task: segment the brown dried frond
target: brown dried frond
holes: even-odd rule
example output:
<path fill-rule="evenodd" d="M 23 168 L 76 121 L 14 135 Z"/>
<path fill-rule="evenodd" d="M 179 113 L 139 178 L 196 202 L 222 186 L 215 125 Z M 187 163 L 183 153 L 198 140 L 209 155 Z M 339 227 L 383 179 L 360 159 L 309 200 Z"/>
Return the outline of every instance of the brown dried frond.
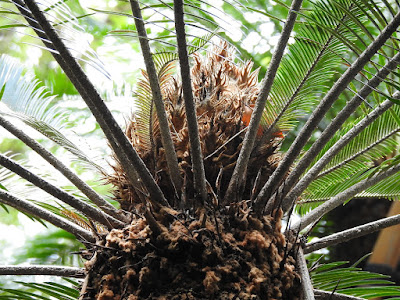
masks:
<path fill-rule="evenodd" d="M 85 218 L 70 210 L 64 209 L 63 208 L 60 212 L 65 216 L 71 221 L 76 224 L 87 230 L 92 231 L 92 230 L 99 233 L 107 233 L 108 229 L 101 224 L 90 222 L 85 219 Z"/>

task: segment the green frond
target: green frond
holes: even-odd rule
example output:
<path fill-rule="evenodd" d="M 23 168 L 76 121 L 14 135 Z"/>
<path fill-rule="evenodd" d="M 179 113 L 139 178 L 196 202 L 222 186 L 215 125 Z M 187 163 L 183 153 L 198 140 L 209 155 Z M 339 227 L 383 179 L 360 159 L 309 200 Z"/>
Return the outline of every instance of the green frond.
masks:
<path fill-rule="evenodd" d="M 267 104 L 264 116 L 267 124 L 272 124 L 277 116 L 279 116 L 276 126 L 281 130 L 286 131 L 291 130 L 297 124 L 297 120 L 311 111 L 313 107 L 317 104 L 323 92 L 326 91 L 326 84 L 334 75 L 337 68 L 341 62 L 341 56 L 345 53 L 347 49 L 340 41 L 337 36 L 339 36 L 351 41 L 353 39 L 347 31 L 345 31 L 341 23 L 348 27 L 353 26 L 350 21 L 344 18 L 344 13 L 335 11 L 334 6 L 322 1 L 315 4 L 316 8 L 311 15 L 302 26 L 300 31 L 295 35 L 296 43 L 289 46 L 288 53 L 283 59 L 280 66 L 270 93 L 270 100 Z M 328 9 L 333 15 L 323 14 L 321 4 L 325 4 L 324 9 Z M 350 8 L 352 1 L 343 1 L 344 5 Z"/>
<path fill-rule="evenodd" d="M 137 111 L 135 112 L 136 130 L 141 147 L 145 149 L 151 149 L 151 141 L 150 126 L 153 126 L 153 122 L 150 120 L 154 120 L 155 114 L 152 103 L 152 95 L 149 81 L 148 80 L 147 73 L 144 71 L 142 71 L 143 79 L 140 80 L 137 85 L 137 89 L 135 93 L 135 106 L 137 107 Z"/>
<path fill-rule="evenodd" d="M 311 207 L 315 206 L 319 203 L 314 201 L 324 201 L 345 190 L 345 189 L 375 173 L 380 168 L 374 169 L 381 161 L 392 155 L 398 148 L 398 133 L 400 129 L 398 122 L 394 116 L 400 116 L 400 106 L 394 106 L 391 110 L 384 113 L 357 136 L 337 154 L 320 174 L 318 178 L 312 182 L 302 195 L 299 204 L 312 203 Z M 368 196 L 375 196 L 381 198 L 386 197 L 391 199 L 400 195 L 400 190 L 393 183 L 397 175 L 386 179 L 357 196 L 363 197 Z M 351 123 L 341 130 L 332 138 L 318 155 L 313 164 L 319 160 L 334 144 L 358 122 L 356 119 L 355 123 Z"/>
<path fill-rule="evenodd" d="M 24 180 L 22 179 L 13 172 L 6 168 L 0 165 L 0 183 L 1 187 L 0 188 L 6 191 L 11 192 L 21 197 L 27 197 L 31 195 L 35 190 L 35 188 Z M 30 164 L 26 159 L 22 159 L 19 155 L 13 154 L 9 152 L 4 153 L 4 155 L 11 159 L 17 159 L 20 164 L 25 165 L 25 166 Z"/>
<path fill-rule="evenodd" d="M 222 10 L 208 1 L 199 0 L 185 1 L 184 7 L 186 30 L 186 34 L 188 38 L 188 52 L 193 53 L 204 48 L 205 44 L 212 43 L 211 38 L 216 35 L 221 40 L 225 40 L 220 32 L 225 34 L 233 33 L 232 28 L 235 27 L 240 30 L 242 24 Z M 152 49 L 164 49 L 154 51 L 153 55 L 156 65 L 158 68 L 167 62 L 177 59 L 176 46 L 176 37 L 173 18 L 171 16 L 173 8 L 173 2 L 154 0 L 153 1 L 139 2 L 142 7 L 142 14 L 147 30 L 148 39 Z M 133 38 L 138 38 L 136 30 L 133 26 L 126 28 L 121 28 L 110 31 L 109 33 L 115 36 Z M 106 9 L 91 8 L 94 12 L 99 13 L 124 17 L 131 19 L 134 18 L 132 14 L 123 12 Z M 223 2 L 229 3 L 227 0 Z"/>
<path fill-rule="evenodd" d="M 151 137 L 157 129 L 156 117 L 156 113 L 153 108 L 152 99 L 152 95 L 149 80 L 146 72 L 142 70 L 143 79 L 140 80 L 137 85 L 137 89 L 135 95 L 135 106 L 138 108 L 134 115 L 137 137 L 140 142 L 140 146 L 144 149 L 151 149 Z M 167 60 L 162 66 L 157 65 L 160 87 L 162 92 L 164 92 L 165 87 L 173 75 L 174 69 L 174 61 Z M 160 59 L 158 63 L 162 63 Z"/>
<path fill-rule="evenodd" d="M 151 149 L 151 137 L 158 130 L 156 120 L 157 117 L 152 105 L 152 94 L 150 85 L 147 74 L 143 69 L 142 74 L 143 78 L 138 82 L 135 94 L 135 106 L 137 109 L 134 115 L 135 120 L 136 132 L 141 147 L 145 149 Z M 175 62 L 178 58 L 178 53 L 174 51 L 169 51 L 168 49 L 164 49 L 153 54 L 156 68 L 158 75 L 161 92 L 164 93 L 167 85 L 175 72 Z M 190 55 L 202 49 L 210 41 L 214 34 L 210 34 L 203 37 L 195 37 L 188 48 L 188 54 Z"/>
<path fill-rule="evenodd" d="M 295 37 L 296 43 L 289 46 L 289 50 L 282 62 L 270 94 L 270 100 L 266 106 L 265 120 L 267 124 L 271 124 L 278 115 L 279 119 L 274 125 L 284 131 L 292 129 L 299 118 L 309 113 L 318 101 L 327 90 L 326 85 L 339 72 L 343 72 L 343 66 L 348 65 L 350 57 L 358 55 L 366 49 L 380 31 L 387 25 L 387 21 L 383 20 L 375 26 L 376 20 L 373 13 L 378 13 L 379 8 L 374 1 L 359 0 L 355 1 L 340 0 L 330 1 L 312 1 L 314 11 L 310 14 L 300 13 L 302 20 L 301 28 Z M 369 79 L 375 74 L 377 69 L 382 67 L 394 51 L 399 51 L 399 43 L 393 37 L 371 60 L 363 70 L 362 75 L 365 80 Z M 384 96 L 390 97 L 393 90 L 392 84 L 399 81 L 389 76 L 385 81 L 387 87 L 378 91 Z M 358 90 L 366 83 L 357 78 L 353 82 L 354 90 Z M 392 4 L 391 10 L 399 10 L 396 4 Z M 397 76 L 396 70 L 393 74 Z"/>
<path fill-rule="evenodd" d="M 107 71 L 95 52 L 85 40 L 84 36 L 86 32 L 83 27 L 79 24 L 79 19 L 89 16 L 91 14 L 86 14 L 76 17 L 67 4 L 66 1 L 43 1 L 39 4 L 41 9 L 45 12 L 48 19 L 54 28 L 62 35 L 70 50 L 76 59 L 92 67 L 109 79 L 110 75 Z M 9 23 L 1 26 L 0 29 L 7 30 L 20 27 L 35 29 L 35 28 L 25 22 L 22 12 L 30 12 L 25 7 L 21 7 L 12 0 L 5 0 L 3 5 L 0 6 L 0 8 L 13 17 L 6 17 Z M 41 40 L 50 44 L 50 46 L 45 46 L 41 43 L 34 42 L 25 44 L 27 44 L 52 52 L 56 52 L 51 48 L 51 43 L 46 39 L 32 35 L 30 30 L 15 31 L 23 35 L 31 37 L 35 40 Z M 2 13 L 2 18 L 6 18 Z"/>
<path fill-rule="evenodd" d="M 50 95 L 45 88 L 38 86 L 39 82 L 26 75 L 22 75 L 23 71 L 23 67 L 6 55 L 0 56 L 0 84 L 4 89 L 1 101 L 8 109 L 4 107 L 0 108 L 0 113 L 17 118 L 36 130 L 60 146 L 64 148 L 73 154 L 81 161 L 98 170 L 102 170 L 102 168 L 94 162 L 81 150 L 61 132 L 66 124 L 67 116 L 67 112 L 54 105 L 55 97 Z"/>
<path fill-rule="evenodd" d="M 64 204 L 60 204 L 58 201 L 50 203 L 47 201 L 42 201 L 30 200 L 35 204 L 51 212 L 68 220 L 85 229 L 91 231 L 93 230 L 99 233 L 103 233 L 107 231 L 105 227 L 100 224 L 96 222 L 91 222 L 87 217 L 82 214 L 77 212 L 74 208 Z M 43 221 L 42 222 L 44 225 Z"/>
<path fill-rule="evenodd" d="M 363 192 L 358 196 L 363 197 L 371 197 L 380 198 L 384 197 L 393 200 L 398 200 L 400 196 L 400 188 L 399 186 L 400 174 L 396 174 L 382 181 L 370 188 Z M 381 172 L 385 171 L 391 167 L 400 164 L 400 153 L 391 158 L 387 159 L 383 161 L 380 165 L 374 168 L 370 176 L 374 175 Z"/>
<path fill-rule="evenodd" d="M 27 240 L 27 247 L 24 247 L 16 251 L 15 260 L 15 264 L 25 263 L 28 259 L 31 263 L 40 264 L 57 264 L 73 266 L 81 266 L 81 260 L 77 255 L 73 255 L 70 253 L 79 251 L 82 244 L 76 240 L 76 237 L 69 233 L 63 230 L 53 230 L 35 236 Z"/>
<path fill-rule="evenodd" d="M 347 262 L 330 262 L 332 263 L 322 264 L 316 267 L 310 273 L 314 288 L 323 290 L 330 291 L 366 299 L 370 299 L 382 297 L 393 297 L 400 296 L 400 289 L 398 286 L 394 286 L 392 282 L 388 281 L 388 276 L 364 271 L 354 266 L 346 267 Z"/>
<path fill-rule="evenodd" d="M 358 195 L 359 197 L 380 198 L 385 198 L 393 200 L 398 200 L 400 196 L 400 188 L 399 184 L 400 180 L 400 175 L 396 174 L 370 188 L 363 192 Z"/>
<path fill-rule="evenodd" d="M 13 299 L 34 300 L 38 299 L 43 300 L 50 300 L 54 299 L 65 300 L 75 300 L 79 298 L 79 290 L 73 287 L 53 282 L 37 283 L 27 283 L 16 281 L 15 283 L 23 286 L 26 290 L 20 289 L 4 289 L 0 288 L 1 291 L 5 292 L 5 295 L 0 295 L 0 299 Z"/>

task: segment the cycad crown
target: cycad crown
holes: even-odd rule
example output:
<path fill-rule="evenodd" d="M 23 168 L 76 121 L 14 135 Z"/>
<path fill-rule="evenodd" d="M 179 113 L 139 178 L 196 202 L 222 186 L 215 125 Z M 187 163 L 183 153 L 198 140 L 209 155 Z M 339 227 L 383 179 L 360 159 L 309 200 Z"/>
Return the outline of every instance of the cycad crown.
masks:
<path fill-rule="evenodd" d="M 107 237 L 105 246 L 132 255 L 130 259 L 105 258 L 98 256 L 93 272 L 105 276 L 93 280 L 92 286 L 101 293 L 96 295 L 97 299 L 115 299 L 117 282 L 122 282 L 134 299 L 158 299 L 161 294 L 177 299 L 233 299 L 236 295 L 241 299 L 251 299 L 252 295 L 264 295 L 269 299 L 296 299 L 299 294 L 299 277 L 295 271 L 294 248 L 292 243 L 287 242 L 281 231 L 282 210 L 276 211 L 273 215 L 259 219 L 250 213 L 249 201 L 244 200 L 223 208 L 218 202 L 224 195 L 240 150 L 248 120 L 248 115 L 254 105 L 259 92 L 257 76 L 259 71 L 252 71 L 251 61 L 239 67 L 234 63 L 231 50 L 225 43 L 216 48 L 206 57 L 195 54 L 191 72 L 194 97 L 207 182 L 209 201 L 204 208 L 195 194 L 188 134 L 182 90 L 179 81 L 172 76 L 170 64 L 165 65 L 163 75 L 159 76 L 164 101 L 181 172 L 184 179 L 183 195 L 177 194 L 168 176 L 168 170 L 156 115 L 150 108 L 148 117 L 133 118 L 125 133 L 158 182 L 171 206 L 154 212 L 154 224 L 149 224 L 150 217 L 135 219 L 131 225 L 122 230 L 113 230 Z M 278 158 L 277 149 L 282 135 L 263 136 L 263 131 L 260 127 L 259 142 L 251 157 L 244 193 L 244 199 L 250 199 L 252 193 L 264 184 L 274 169 Z M 143 192 L 130 185 L 121 167 L 117 165 L 114 169 L 116 174 L 109 176 L 109 181 L 116 186 L 115 194 L 122 207 L 139 215 L 146 212 L 147 203 Z M 139 84 L 143 90 L 148 84 L 144 78 Z M 186 298 L 179 293 L 189 290 L 193 291 L 186 294 Z M 169 290 L 159 294 L 156 288 Z"/>

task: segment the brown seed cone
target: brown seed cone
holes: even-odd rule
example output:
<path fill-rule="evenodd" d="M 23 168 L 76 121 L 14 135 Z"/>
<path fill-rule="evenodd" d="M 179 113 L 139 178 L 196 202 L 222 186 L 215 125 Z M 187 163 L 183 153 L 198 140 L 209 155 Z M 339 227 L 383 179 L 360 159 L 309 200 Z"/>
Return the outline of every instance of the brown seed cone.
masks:
<path fill-rule="evenodd" d="M 197 54 L 193 55 L 194 64 L 191 71 L 193 94 L 197 110 L 199 133 L 204 160 L 206 178 L 209 183 L 209 193 L 219 198 L 223 197 L 235 166 L 245 133 L 241 132 L 248 125 L 249 111 L 251 112 L 259 92 L 257 77 L 258 70 L 251 72 L 253 63 L 249 62 L 239 67 L 233 61 L 233 56 L 225 43 L 221 47 L 217 47 L 205 58 Z M 186 207 L 193 207 L 194 194 L 189 141 L 183 96 L 180 82 L 168 73 L 160 81 L 166 110 L 182 176 L 184 178 L 185 188 L 182 199 L 186 199 Z M 162 144 L 157 118 L 153 112 L 152 117 L 152 127 L 144 138 L 138 129 L 141 120 L 137 120 L 133 117 L 127 128 L 126 134 L 145 163 L 153 173 L 157 183 L 163 191 L 171 205 L 175 207 L 175 192 L 168 174 L 168 169 Z M 283 136 L 274 136 L 266 137 L 262 135 L 262 127 L 260 127 L 257 144 L 251 156 L 244 187 L 242 187 L 243 199 L 250 199 L 252 192 L 257 191 L 263 185 L 276 167 L 277 162 L 281 159 L 276 150 Z M 129 183 L 120 165 L 114 166 L 115 174 L 109 176 L 109 181 L 116 187 L 115 195 L 124 210 L 140 210 L 141 204 L 138 193 Z M 254 187 L 256 175 L 259 174 L 258 185 Z M 152 138 L 147 138 L 150 132 Z"/>

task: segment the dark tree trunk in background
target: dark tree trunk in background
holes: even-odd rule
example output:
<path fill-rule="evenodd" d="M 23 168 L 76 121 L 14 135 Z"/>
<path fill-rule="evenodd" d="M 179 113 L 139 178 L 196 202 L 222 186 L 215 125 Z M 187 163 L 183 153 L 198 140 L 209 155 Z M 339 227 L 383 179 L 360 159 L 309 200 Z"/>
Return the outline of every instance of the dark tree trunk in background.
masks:
<path fill-rule="evenodd" d="M 332 225 L 328 225 L 328 230 L 334 232 L 340 231 L 383 218 L 387 215 L 391 207 L 394 202 L 387 199 L 362 198 L 358 199 L 354 199 L 344 206 L 339 207 L 328 214 L 326 218 L 327 221 L 332 221 Z M 350 264 L 354 264 L 362 257 L 373 251 L 378 238 L 379 231 L 335 246 L 330 249 L 330 261 L 349 261 Z M 392 276 L 392 278 L 398 285 L 400 282 L 400 276 L 399 267 L 397 266 L 396 270 L 391 270 L 390 266 L 378 265 L 370 265 L 367 257 L 357 266 L 364 269 L 385 274 Z M 392 245 L 380 245 L 388 248 Z"/>

